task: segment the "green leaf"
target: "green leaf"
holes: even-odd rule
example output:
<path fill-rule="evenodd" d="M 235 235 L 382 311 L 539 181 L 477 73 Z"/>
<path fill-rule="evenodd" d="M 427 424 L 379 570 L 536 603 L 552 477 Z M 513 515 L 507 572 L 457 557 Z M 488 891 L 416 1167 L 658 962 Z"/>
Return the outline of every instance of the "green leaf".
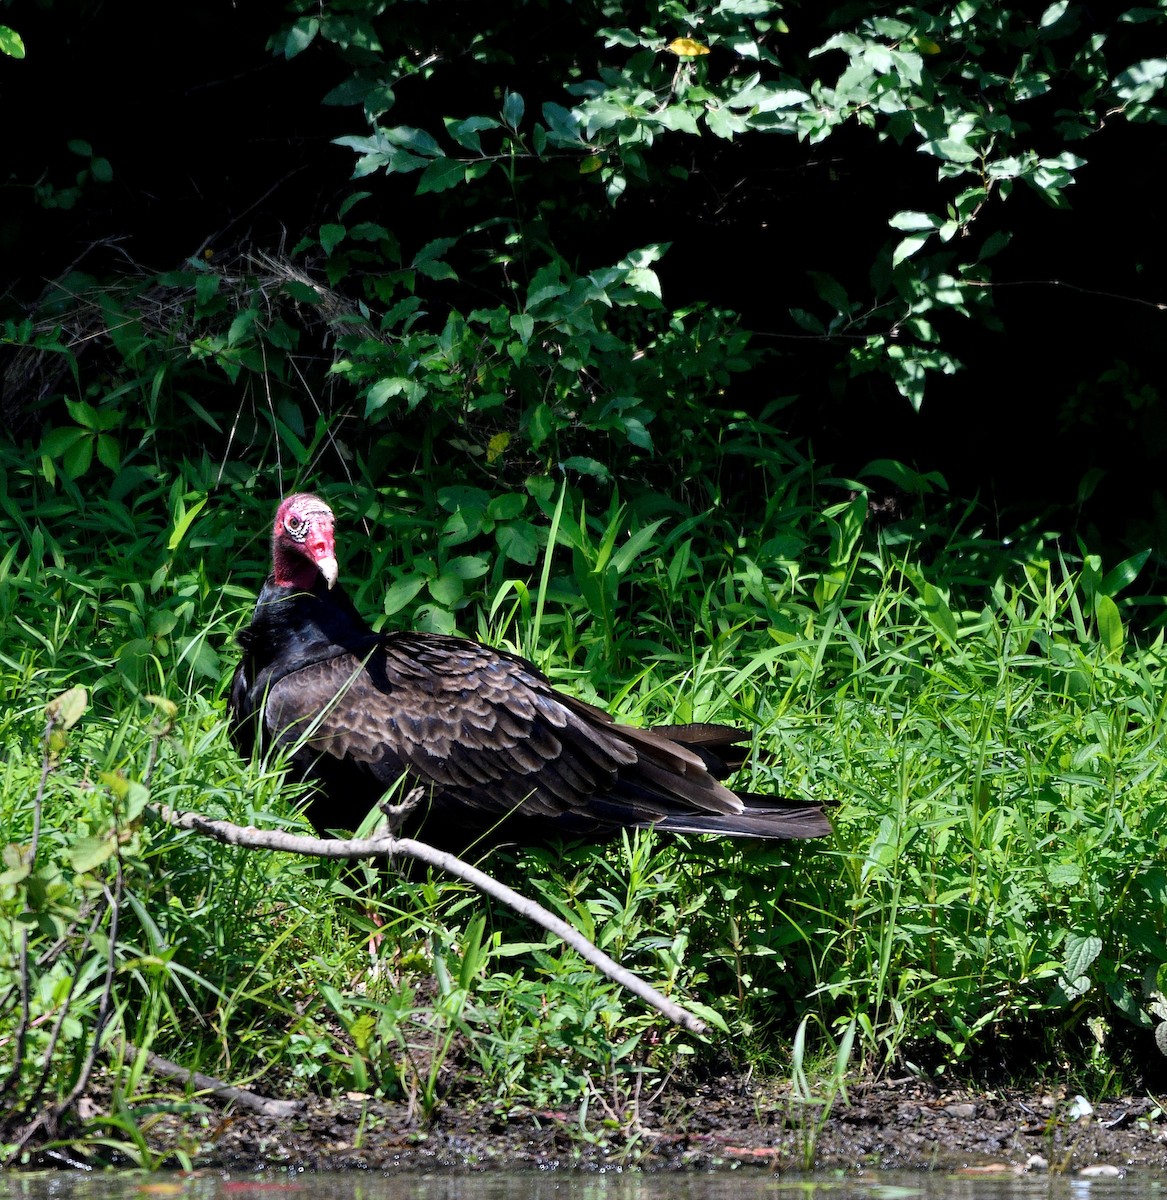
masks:
<path fill-rule="evenodd" d="M 383 131 L 392 144 L 427 158 L 434 158 L 443 154 L 441 148 L 433 136 L 424 130 L 407 126 L 400 126 Z"/>
<path fill-rule="evenodd" d="M 116 845 L 114 838 L 107 834 L 99 836 L 88 836 L 77 839 L 69 848 L 68 855 L 71 866 L 77 873 L 85 873 L 91 871 L 109 859 L 115 853 Z"/>
<path fill-rule="evenodd" d="M 344 240 L 347 234 L 347 228 L 341 224 L 331 223 L 320 226 L 319 238 L 321 246 L 327 255 L 331 255 L 339 244 Z"/>
<path fill-rule="evenodd" d="M 1102 951 L 1103 943 L 1099 937 L 1092 935 L 1085 936 L 1071 932 L 1066 936 L 1064 964 L 1066 977 L 1075 981 L 1084 976 Z"/>
<path fill-rule="evenodd" d="M 403 377 L 394 377 L 377 381 L 367 392 L 365 413 L 366 419 L 385 406 L 390 399 L 396 396 L 404 396 L 408 410 L 412 411 L 428 393 L 426 387 L 414 380 Z"/>
<path fill-rule="evenodd" d="M 428 590 L 435 601 L 447 607 L 453 607 L 464 596 L 464 588 L 462 579 L 456 573 L 446 573 L 428 582 Z"/>
<path fill-rule="evenodd" d="M 438 489 L 437 497 L 439 504 L 449 512 L 453 512 L 460 508 L 468 507 L 480 509 L 485 511 L 490 502 L 491 496 L 484 490 L 465 485 L 452 485 Z"/>
<path fill-rule="evenodd" d="M 67 730 L 71 728 L 81 719 L 88 707 L 88 693 L 83 686 L 75 686 L 51 700 L 45 707 L 46 718 L 56 727 Z"/>
<path fill-rule="evenodd" d="M 510 325 L 519 336 L 524 346 L 529 342 L 534 330 L 534 319 L 527 313 L 520 313 L 510 316 Z"/>
<path fill-rule="evenodd" d="M 528 432 L 533 448 L 538 449 L 558 426 L 553 410 L 545 403 L 541 401 L 531 410 L 528 426 Z"/>
<path fill-rule="evenodd" d="M 437 261 L 457 243 L 457 238 L 447 237 L 432 240 L 420 249 L 411 262 L 411 266 L 416 269 Z"/>
<path fill-rule="evenodd" d="M 888 480 L 904 491 L 914 495 L 925 496 L 937 489 L 947 491 L 947 485 L 944 477 L 935 472 L 922 475 L 899 461 L 887 459 L 877 459 L 867 464 L 858 473 L 858 477 L 862 479 L 872 476 Z"/>
<path fill-rule="evenodd" d="M 427 583 L 425 576 L 421 575 L 414 575 L 395 581 L 388 589 L 385 596 L 383 608 L 386 615 L 392 615 L 400 611 L 410 604 Z"/>
<path fill-rule="evenodd" d="M 31 874 L 33 863 L 33 849 L 31 845 L 24 846 L 11 843 L 5 846 L 0 857 L 6 869 L 0 873 L 0 886 L 9 886 L 19 883 Z"/>
<path fill-rule="evenodd" d="M 107 433 L 102 433 L 97 436 L 95 446 L 97 456 L 100 462 L 110 470 L 116 472 L 121 466 L 121 453 L 119 441 Z"/>
<path fill-rule="evenodd" d="M 416 191 L 418 195 L 447 190 L 465 181 L 466 173 L 464 164 L 457 159 L 439 158 L 426 167 L 420 178 Z"/>
<path fill-rule="evenodd" d="M 1099 591 L 1112 597 L 1130 585 L 1138 576 L 1151 554 L 1151 549 L 1146 549 L 1131 556 L 1116 566 L 1104 576 L 1098 586 Z"/>
<path fill-rule="evenodd" d="M 126 779 L 123 775 L 111 771 L 100 773 L 99 777 L 116 798 L 121 808 L 121 818 L 127 822 L 133 821 L 141 814 L 149 800 L 149 790 L 139 781 Z M 87 867 L 75 867 L 80 871 L 92 869 Z"/>
<path fill-rule="evenodd" d="M 525 565 L 532 565 L 538 560 L 540 545 L 537 531 L 529 522 L 519 520 L 500 525 L 496 530 L 496 537 L 499 547 L 508 558 Z"/>
<path fill-rule="evenodd" d="M 299 303 L 313 305 L 318 305 L 322 303 L 323 295 L 317 288 L 305 281 L 293 279 L 283 281 L 281 285 L 282 291 L 288 296 Z"/>
<path fill-rule="evenodd" d="M 480 132 L 500 128 L 500 123 L 496 120 L 483 116 L 473 116 L 463 120 L 445 119 L 446 131 L 454 141 L 465 148 L 477 153 L 481 153 Z"/>
<path fill-rule="evenodd" d="M 282 52 L 285 57 L 290 59 L 305 50 L 317 36 L 321 24 L 317 17 L 302 17 L 296 21 L 283 33 L 282 38 L 273 47 L 277 53 Z"/>
<path fill-rule="evenodd" d="M 77 424 L 85 429 L 94 431 L 102 427 L 98 410 L 88 403 L 81 401 L 66 400 L 66 407 L 72 417 Z"/>
<path fill-rule="evenodd" d="M 227 340 L 228 347 L 235 347 L 249 336 L 258 319 L 259 314 L 256 308 L 249 307 L 239 312 L 230 324 Z"/>
<path fill-rule="evenodd" d="M 73 426 L 54 429 L 49 431 L 42 439 L 38 453 L 55 459 L 61 457 L 80 440 L 88 436 L 84 429 Z"/>
<path fill-rule="evenodd" d="M 25 46 L 21 37 L 16 31 L 6 25 L 0 24 L 0 52 L 16 59 L 23 59 L 26 53 Z"/>
<path fill-rule="evenodd" d="M 504 101 L 502 116 L 505 123 L 513 129 L 517 130 L 523 118 L 525 110 L 525 102 L 520 94 L 512 92 L 507 92 Z"/>
<path fill-rule="evenodd" d="M 959 629 L 955 618 L 943 596 L 935 586 L 929 582 L 924 582 L 921 595 L 922 602 L 921 607 L 927 618 L 943 639 L 951 646 L 956 646 L 959 636 Z"/>
<path fill-rule="evenodd" d="M 489 564 L 487 560 L 478 556 L 459 556 L 448 561 L 444 566 L 444 570 L 454 574 L 464 581 L 471 581 L 482 577 L 489 571 Z"/>
<path fill-rule="evenodd" d="M 525 507 L 527 498 L 519 493 L 507 493 L 492 498 L 487 506 L 487 514 L 496 520 L 510 520 L 518 516 Z"/>
<path fill-rule="evenodd" d="M 930 232 L 940 227 L 943 222 L 939 218 L 927 213 L 915 211 L 901 211 L 892 216 L 888 222 L 891 227 L 906 232 Z"/>
<path fill-rule="evenodd" d="M 1097 623 L 1099 638 L 1109 655 L 1116 656 L 1121 653 L 1125 636 L 1123 624 L 1118 607 L 1110 595 L 1100 594 L 1095 597 L 1095 615 Z"/>
<path fill-rule="evenodd" d="M 571 456 L 561 462 L 560 466 L 565 470 L 574 470 L 589 475 L 606 482 L 611 479 L 611 474 L 608 468 L 598 460 L 589 457 L 579 456 Z"/>
<path fill-rule="evenodd" d="M 915 253 L 928 242 L 929 235 L 915 235 L 902 239 L 897 245 L 893 255 L 892 263 L 893 267 L 897 266 Z"/>
<path fill-rule="evenodd" d="M 172 552 L 178 547 L 189 529 L 191 524 L 209 500 L 209 496 L 204 496 L 187 509 L 181 512 L 175 523 L 175 527 L 167 543 L 167 549 Z"/>
<path fill-rule="evenodd" d="M 1058 22 L 1065 14 L 1069 6 L 1069 0 L 1057 0 L 1057 2 L 1050 5 L 1043 13 L 1040 19 L 1039 27 L 1046 28 Z"/>
<path fill-rule="evenodd" d="M 624 545 L 612 555 L 611 563 L 619 574 L 625 573 L 629 568 L 651 544 L 658 529 L 665 523 L 663 518 L 646 525 L 632 535 Z"/>

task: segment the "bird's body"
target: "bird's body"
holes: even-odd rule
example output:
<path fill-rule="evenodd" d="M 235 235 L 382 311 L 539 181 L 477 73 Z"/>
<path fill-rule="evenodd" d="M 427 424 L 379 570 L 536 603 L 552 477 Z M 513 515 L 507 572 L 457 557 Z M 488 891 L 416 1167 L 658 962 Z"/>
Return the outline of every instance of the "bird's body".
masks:
<path fill-rule="evenodd" d="M 723 725 L 669 726 L 648 730 L 617 724 L 603 711 L 558 691 L 531 662 L 470 640 L 421 632 L 373 633 L 336 581 L 331 512 L 321 500 L 300 493 L 281 504 L 273 534 L 273 572 L 262 589 L 251 625 L 240 637 L 244 653 L 230 692 L 233 735 L 242 753 L 275 748 L 287 752 L 293 773 L 316 784 L 307 814 L 317 830 L 354 829 L 386 792 L 404 776 L 409 787 L 421 786 L 425 798 L 418 808 L 417 837 L 459 851 L 484 835 L 492 841 L 545 841 L 551 836 L 603 838 L 630 827 L 754 837 L 814 837 L 829 833 L 830 825 L 817 804 L 731 792 L 717 778 L 741 763 L 743 732 Z"/>

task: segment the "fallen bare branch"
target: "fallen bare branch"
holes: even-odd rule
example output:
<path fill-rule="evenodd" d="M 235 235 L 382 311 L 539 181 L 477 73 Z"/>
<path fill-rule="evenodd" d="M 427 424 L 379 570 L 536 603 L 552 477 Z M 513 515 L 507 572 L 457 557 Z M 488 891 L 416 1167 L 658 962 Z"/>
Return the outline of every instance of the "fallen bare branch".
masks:
<path fill-rule="evenodd" d="M 213 820 L 194 812 L 180 812 L 165 806 L 149 806 L 170 825 L 197 832 L 221 842 L 251 849 L 275 850 L 329 859 L 351 859 L 390 856 L 408 857 L 444 871 L 467 882 L 556 935 L 608 977 L 682 1027 L 696 1033 L 704 1033 L 706 1024 L 606 955 L 580 933 L 540 905 L 451 854 L 418 841 L 383 834 L 363 839 L 325 839 L 241 826 L 222 820 Z"/>
<path fill-rule="evenodd" d="M 234 1086 L 200 1072 L 187 1070 L 151 1052 L 145 1052 L 146 1066 L 157 1075 L 180 1080 L 185 1084 L 191 1084 L 196 1090 L 209 1092 L 217 1098 L 265 1116 L 280 1117 L 291 1117 L 302 1110 L 303 1102 L 270 1099 L 243 1088 Z M 134 1046 L 127 1044 L 127 1052 L 132 1055 L 139 1053 Z"/>

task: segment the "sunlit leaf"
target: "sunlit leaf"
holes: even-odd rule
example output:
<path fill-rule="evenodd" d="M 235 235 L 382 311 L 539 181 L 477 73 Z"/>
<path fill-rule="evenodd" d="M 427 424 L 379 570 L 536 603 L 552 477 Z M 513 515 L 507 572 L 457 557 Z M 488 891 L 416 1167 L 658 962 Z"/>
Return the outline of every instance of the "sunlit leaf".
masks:
<path fill-rule="evenodd" d="M 92 871 L 110 858 L 116 850 L 116 842 L 110 835 L 82 837 L 73 842 L 69 851 L 69 861 L 74 870 L 80 873 Z"/>
<path fill-rule="evenodd" d="M 668 44 L 667 50 L 681 57 L 692 57 L 704 55 L 710 52 L 709 47 L 688 37 L 678 37 Z"/>
<path fill-rule="evenodd" d="M 0 24 L 0 52 L 16 59 L 24 59 L 26 52 L 25 45 L 20 35 L 10 27 Z"/>
<path fill-rule="evenodd" d="M 61 694 L 44 707 L 46 716 L 55 726 L 64 729 L 72 728 L 83 716 L 88 706 L 88 692 L 84 687 L 77 685 Z"/>

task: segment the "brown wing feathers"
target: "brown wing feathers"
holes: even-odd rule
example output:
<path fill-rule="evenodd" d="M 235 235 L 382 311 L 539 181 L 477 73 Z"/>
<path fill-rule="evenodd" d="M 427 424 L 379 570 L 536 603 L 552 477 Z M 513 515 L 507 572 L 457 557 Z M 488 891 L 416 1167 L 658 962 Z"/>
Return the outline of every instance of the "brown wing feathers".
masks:
<path fill-rule="evenodd" d="M 403 773 L 430 792 L 423 837 L 454 848 L 497 825 L 497 837 L 531 839 L 557 834 L 607 837 L 622 827 L 655 824 L 668 830 L 766 837 L 813 837 L 830 831 L 820 807 L 782 798 L 735 794 L 719 781 L 743 762 L 748 735 L 733 727 L 698 723 L 642 729 L 616 724 L 604 711 L 557 691 L 531 663 L 471 641 L 418 632 L 374 636 L 330 576 L 335 577 L 331 511 L 313 496 L 295 496 L 281 504 L 273 536 L 275 571 L 262 591 L 232 690 L 231 705 L 236 742 L 248 751 L 250 732 L 258 730 L 260 744 L 287 751 L 294 771 L 317 785 L 309 815 L 319 827 L 353 827 Z M 302 561 L 315 555 L 323 573 L 309 574 Z"/>

